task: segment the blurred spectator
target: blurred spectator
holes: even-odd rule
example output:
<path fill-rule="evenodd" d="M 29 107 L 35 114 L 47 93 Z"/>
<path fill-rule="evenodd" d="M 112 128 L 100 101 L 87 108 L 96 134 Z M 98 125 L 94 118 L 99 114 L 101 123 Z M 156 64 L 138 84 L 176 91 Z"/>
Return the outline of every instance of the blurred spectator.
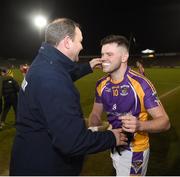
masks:
<path fill-rule="evenodd" d="M 11 107 L 12 106 L 14 110 L 15 114 L 15 118 L 16 118 L 17 106 L 18 93 L 19 89 L 19 85 L 17 81 L 11 76 L 9 76 L 8 70 L 4 69 L 3 69 L 1 73 L 2 75 L 2 88 L 3 104 L 4 102 L 3 107 L 2 114 L 0 120 L 0 128 L 2 128 L 5 124 L 6 117 Z"/>
<path fill-rule="evenodd" d="M 141 62 L 137 61 L 136 60 L 136 65 L 138 69 L 138 72 L 143 75 L 145 76 L 145 71 L 143 66 Z"/>
<path fill-rule="evenodd" d="M 7 77 L 8 76 L 14 77 L 14 74 L 12 70 L 10 69 L 8 69 L 4 72 L 7 72 L 5 73 Z"/>
<path fill-rule="evenodd" d="M 25 75 L 27 72 L 29 68 L 29 65 L 27 64 L 23 64 L 21 65 L 20 66 L 20 70 L 23 75 Z"/>

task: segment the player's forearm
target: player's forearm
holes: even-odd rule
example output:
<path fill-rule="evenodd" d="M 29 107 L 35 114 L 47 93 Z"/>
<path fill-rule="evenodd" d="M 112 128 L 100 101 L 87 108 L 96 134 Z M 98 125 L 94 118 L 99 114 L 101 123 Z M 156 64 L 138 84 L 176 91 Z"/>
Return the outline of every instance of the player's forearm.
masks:
<path fill-rule="evenodd" d="M 141 131 L 145 131 L 151 133 L 156 133 L 166 131 L 170 128 L 170 123 L 168 118 L 166 117 L 159 117 L 157 118 L 152 120 L 144 121 L 138 121 L 138 129 L 136 130 Z"/>
<path fill-rule="evenodd" d="M 102 125 L 102 122 L 100 117 L 92 113 L 91 113 L 89 117 L 89 124 L 90 128 L 92 126 L 98 126 Z"/>

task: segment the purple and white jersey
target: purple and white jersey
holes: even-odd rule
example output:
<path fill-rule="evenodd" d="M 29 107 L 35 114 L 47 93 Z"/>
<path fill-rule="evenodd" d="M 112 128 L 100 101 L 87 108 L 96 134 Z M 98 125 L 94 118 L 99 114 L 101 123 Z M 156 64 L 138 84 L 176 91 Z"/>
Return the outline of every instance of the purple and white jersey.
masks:
<path fill-rule="evenodd" d="M 136 72 L 132 70 L 128 67 L 124 76 L 124 78 L 120 83 L 115 83 L 111 80 L 110 75 L 102 78 L 97 82 L 96 87 L 96 97 L 95 102 L 103 104 L 104 110 L 107 114 L 108 121 L 112 126 L 113 128 L 117 128 L 121 127 L 121 121 L 117 119 L 119 116 L 124 115 L 128 113 L 132 114 L 140 120 L 144 121 L 148 119 L 148 115 L 146 110 L 158 106 L 160 103 L 156 91 L 154 87 L 148 79 Z M 131 150 L 135 152 L 143 151 L 149 147 L 149 138 L 147 133 L 142 132 L 138 132 L 133 135 L 134 136 L 130 144 Z"/>

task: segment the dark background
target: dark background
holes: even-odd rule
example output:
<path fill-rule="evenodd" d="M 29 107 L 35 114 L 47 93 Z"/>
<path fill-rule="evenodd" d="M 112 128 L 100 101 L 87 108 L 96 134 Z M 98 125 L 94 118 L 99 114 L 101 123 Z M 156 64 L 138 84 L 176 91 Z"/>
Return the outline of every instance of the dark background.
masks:
<path fill-rule="evenodd" d="M 98 55 L 100 52 L 99 43 L 102 38 L 110 34 L 118 34 L 125 35 L 129 40 L 131 37 L 132 48 L 131 53 L 138 53 L 146 48 L 153 49 L 158 53 L 163 52 L 180 52 L 180 0 L 148 0 L 144 1 L 132 0 L 95 0 L 97 1 L 89 0 L 6 0 L 1 2 L 0 7 L 0 20 L 1 24 L 0 31 L 0 57 L 21 59 L 26 58 L 32 58 L 35 56 L 44 37 L 43 31 L 40 32 L 33 24 L 32 19 L 33 15 L 42 13 L 47 17 L 49 22 L 56 18 L 63 17 L 67 17 L 76 21 L 81 24 L 84 39 L 83 41 L 84 49 L 80 55 Z"/>

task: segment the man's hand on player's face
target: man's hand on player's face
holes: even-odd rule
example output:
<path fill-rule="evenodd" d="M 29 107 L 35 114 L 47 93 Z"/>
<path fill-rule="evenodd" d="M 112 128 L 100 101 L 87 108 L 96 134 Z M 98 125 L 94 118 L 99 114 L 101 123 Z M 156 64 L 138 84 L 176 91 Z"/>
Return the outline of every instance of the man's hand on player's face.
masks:
<path fill-rule="evenodd" d="M 93 59 L 89 62 L 92 69 L 98 68 L 101 69 L 102 67 L 102 62 L 101 58 L 95 58 Z"/>

